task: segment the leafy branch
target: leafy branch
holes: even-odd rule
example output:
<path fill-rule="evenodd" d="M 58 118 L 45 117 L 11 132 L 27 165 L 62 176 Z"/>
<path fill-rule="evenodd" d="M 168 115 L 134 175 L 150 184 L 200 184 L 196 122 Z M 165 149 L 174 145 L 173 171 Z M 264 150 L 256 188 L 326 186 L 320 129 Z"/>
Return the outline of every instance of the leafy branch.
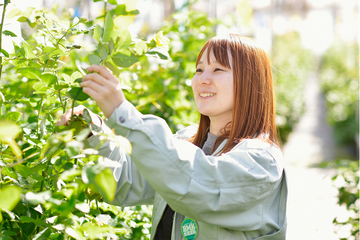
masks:
<path fill-rule="evenodd" d="M 6 8 L 9 2 L 8 0 L 5 0 L 3 6 L 3 10 L 1 19 L 0 32 L 0 51 L 1 53 L 0 52 L 1 55 L 3 51 L 2 47 L 2 43 L 3 29 L 4 21 L 6 10 Z M 2 70 L 3 66 L 2 61 L 2 54 L 0 57 L 0 80 L 1 82 Z"/>

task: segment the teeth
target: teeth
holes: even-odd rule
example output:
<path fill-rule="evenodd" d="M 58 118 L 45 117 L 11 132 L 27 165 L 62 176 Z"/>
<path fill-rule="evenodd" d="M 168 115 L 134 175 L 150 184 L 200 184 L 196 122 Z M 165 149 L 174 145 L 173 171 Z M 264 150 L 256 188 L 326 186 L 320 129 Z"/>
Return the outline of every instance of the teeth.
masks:
<path fill-rule="evenodd" d="M 200 96 L 203 97 L 209 97 L 214 96 L 217 94 L 213 93 L 201 93 Z"/>

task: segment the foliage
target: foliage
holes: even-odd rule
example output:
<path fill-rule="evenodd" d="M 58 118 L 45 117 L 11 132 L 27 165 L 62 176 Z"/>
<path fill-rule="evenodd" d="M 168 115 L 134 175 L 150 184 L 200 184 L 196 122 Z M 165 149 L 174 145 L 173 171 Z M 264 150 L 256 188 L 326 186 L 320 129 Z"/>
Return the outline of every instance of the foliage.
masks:
<path fill-rule="evenodd" d="M 95 103 L 78 87 L 82 77 L 86 72 L 85 68 L 91 64 L 103 64 L 118 76 L 132 68 L 145 64 L 147 59 L 158 57 L 167 60 L 166 39 L 159 34 L 156 39 L 145 41 L 131 36 L 121 20 L 127 17 L 132 17 L 137 14 L 137 10 L 128 12 L 125 5 L 117 5 L 115 1 L 104 1 L 104 8 L 111 6 L 105 15 L 92 22 L 85 18 L 72 18 L 67 12 L 60 19 L 55 13 L 57 9 L 47 10 L 28 9 L 24 13 L 17 9 L 10 12 L 7 17 L 14 17 L 29 27 L 23 33 L 24 40 L 19 45 L 15 43 L 13 52 L 1 48 L 0 111 L 0 174 L 0 209 L 1 239 L 107 239 L 132 238 L 140 231 L 148 236 L 151 216 L 144 205 L 143 210 L 125 209 L 108 204 L 114 199 L 116 187 L 111 168 L 116 167 L 117 163 L 99 155 L 96 147 L 88 149 L 86 140 L 90 133 L 99 137 L 101 144 L 107 141 L 114 141 L 117 145 L 130 149 L 128 141 L 100 131 L 91 121 L 89 113 L 85 110 L 83 115 L 79 116 L 73 114 L 69 126 L 54 126 L 59 116 L 80 102 L 96 111 Z M 1 35 L 16 36 L 12 31 L 7 30 Z M 4 15 L 9 1 L 3 3 Z M 134 222 L 140 215 L 141 221 Z"/>
<path fill-rule="evenodd" d="M 195 72 L 195 63 L 198 52 L 208 39 L 214 36 L 213 28 L 217 20 L 209 19 L 205 13 L 190 11 L 174 13 L 170 19 L 164 22 L 164 26 L 160 30 L 166 37 L 170 39 L 169 48 L 169 52 L 173 61 L 158 59 L 151 59 L 151 61 L 142 61 L 140 66 L 132 72 L 122 77 L 129 80 L 127 82 L 135 91 L 126 94 L 127 99 L 133 103 L 141 112 L 153 114 L 161 117 L 165 119 L 173 131 L 179 130 L 190 123 L 198 122 L 199 114 L 193 109 L 196 109 L 191 88 L 191 80 Z"/>
<path fill-rule="evenodd" d="M 321 87 L 326 97 L 326 103 L 328 110 L 328 121 L 334 128 L 334 136 L 337 142 L 342 145 L 355 145 L 359 130 L 358 113 L 359 66 L 359 48 L 358 43 L 348 43 L 337 41 L 324 55 L 322 61 L 322 66 L 320 72 L 320 77 Z"/>
<path fill-rule="evenodd" d="M 359 207 L 360 202 L 359 197 L 360 192 L 359 187 L 359 162 L 355 160 L 339 159 L 333 162 L 324 163 L 320 166 L 327 167 L 336 168 L 336 175 L 331 179 L 335 182 L 339 182 L 343 183 L 338 186 L 339 195 L 338 193 L 338 205 L 345 205 L 347 210 L 350 212 L 350 216 L 345 222 L 336 217 L 333 222 L 339 227 L 337 232 L 340 232 L 342 226 L 351 225 L 349 237 L 350 236 L 356 237 L 353 239 L 359 239 Z M 341 240 L 350 239 L 347 237 L 345 238 L 341 238 Z"/>
<path fill-rule="evenodd" d="M 304 102 L 303 95 L 306 82 L 310 71 L 314 65 L 315 59 L 310 50 L 304 49 L 301 45 L 299 33 L 291 32 L 284 35 L 275 37 L 272 55 L 273 72 L 276 85 L 275 86 L 275 90 L 277 101 L 276 122 L 279 129 L 279 134 L 283 143 L 286 142 L 288 135 L 293 129 L 295 125 L 299 120 L 304 110 Z"/>

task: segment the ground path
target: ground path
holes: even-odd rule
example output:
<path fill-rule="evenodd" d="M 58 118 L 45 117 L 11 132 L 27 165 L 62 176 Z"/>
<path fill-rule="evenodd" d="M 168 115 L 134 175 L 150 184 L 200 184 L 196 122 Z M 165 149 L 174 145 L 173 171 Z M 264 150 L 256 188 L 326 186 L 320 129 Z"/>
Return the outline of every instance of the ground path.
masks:
<path fill-rule="evenodd" d="M 331 169 L 323 169 L 316 167 L 319 162 L 335 159 L 335 144 L 333 140 L 331 128 L 326 123 L 326 110 L 324 104 L 324 97 L 320 90 L 317 77 L 317 73 L 314 72 L 310 74 L 305 91 L 306 111 L 296 127 L 290 135 L 287 143 L 283 148 L 288 181 L 289 194 L 288 201 L 288 223 L 287 240 L 339 240 L 339 238 L 334 232 L 333 219 L 337 216 L 344 215 L 344 208 L 340 207 L 336 204 L 338 191 L 332 184 L 331 178 L 336 172 Z"/>

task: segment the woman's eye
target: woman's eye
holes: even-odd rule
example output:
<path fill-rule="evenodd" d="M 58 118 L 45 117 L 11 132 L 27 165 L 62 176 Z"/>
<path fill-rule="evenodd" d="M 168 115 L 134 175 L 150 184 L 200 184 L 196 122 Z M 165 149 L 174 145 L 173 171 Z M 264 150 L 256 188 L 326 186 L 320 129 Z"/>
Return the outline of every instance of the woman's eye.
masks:
<path fill-rule="evenodd" d="M 198 72 L 202 72 L 202 69 L 196 69 L 197 74 Z"/>
<path fill-rule="evenodd" d="M 224 71 L 222 69 L 218 68 L 217 68 L 213 71 Z"/>

